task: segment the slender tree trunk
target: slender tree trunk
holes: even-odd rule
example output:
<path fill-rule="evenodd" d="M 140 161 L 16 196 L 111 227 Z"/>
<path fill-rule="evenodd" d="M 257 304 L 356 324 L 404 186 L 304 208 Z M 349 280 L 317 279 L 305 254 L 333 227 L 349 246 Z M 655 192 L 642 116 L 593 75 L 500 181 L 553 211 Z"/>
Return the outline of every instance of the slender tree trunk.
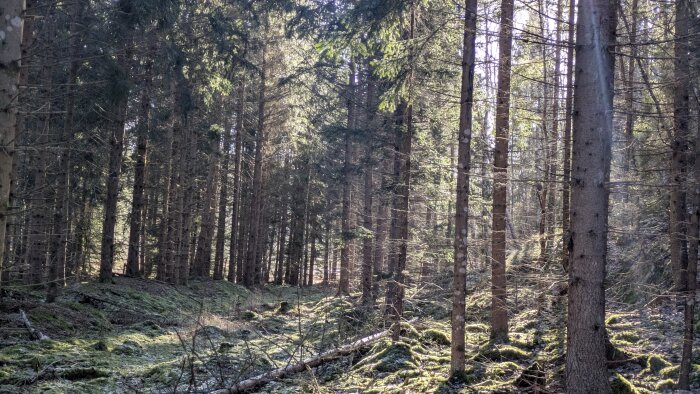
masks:
<path fill-rule="evenodd" d="M 258 269 L 256 265 L 258 246 L 261 230 L 260 231 L 261 224 L 263 187 L 262 176 L 262 166 L 265 138 L 265 127 L 266 81 L 266 71 L 265 46 L 263 46 L 262 53 L 261 79 L 258 106 L 258 125 L 256 133 L 256 137 L 253 178 L 253 188 L 251 202 L 250 223 L 249 240 L 247 256 L 247 261 L 243 283 L 247 286 L 251 286 L 256 283 L 255 273 Z"/>
<path fill-rule="evenodd" d="M 241 194 L 240 174 L 241 170 L 241 161 L 243 130 L 243 120 L 245 108 L 245 76 L 243 73 L 239 84 L 238 97 L 238 106 L 236 116 L 236 130 L 234 154 L 234 172 L 232 200 L 232 212 L 230 242 L 228 282 L 242 281 L 240 269 L 236 264 L 236 252 L 240 253 L 241 251 L 238 247 L 238 240 L 241 235 L 238 231 L 239 227 L 239 217 Z"/>
<path fill-rule="evenodd" d="M 309 263 L 308 277 L 307 286 L 313 286 L 314 282 L 314 275 L 315 263 L 317 256 L 317 246 L 316 248 L 317 237 L 315 231 L 315 227 L 313 227 L 311 231 L 311 247 Z"/>
<path fill-rule="evenodd" d="M 373 303 L 372 288 L 373 271 L 372 236 L 365 236 L 363 239 L 363 252 L 362 275 L 362 302 L 367 305 Z M 368 162 L 364 175 L 364 198 L 363 227 L 368 230 L 372 230 L 372 205 L 373 183 L 373 173 L 372 164 Z"/>
<path fill-rule="evenodd" d="M 605 354 L 605 284 L 609 185 L 611 156 L 614 83 L 614 55 L 616 19 L 616 3 L 600 0 L 582 1 L 578 9 L 576 47 L 576 82 L 574 94 L 572 180 L 574 191 L 572 197 L 569 284 L 566 365 L 567 393 L 611 393 Z"/>
<path fill-rule="evenodd" d="M 196 277 L 209 278 L 211 274 L 211 248 L 214 235 L 214 231 L 216 208 L 216 196 L 218 191 L 219 163 L 220 154 L 219 150 L 220 136 L 217 135 L 210 143 L 211 153 L 210 161 L 205 189 L 203 197 L 203 202 L 200 231 L 198 236 L 195 256 L 193 262 L 193 275 Z"/>
<path fill-rule="evenodd" d="M 510 103 L 510 85 L 511 77 L 513 14 L 513 0 L 501 0 L 501 30 L 499 34 L 499 57 L 496 120 L 495 126 L 494 179 L 492 232 L 492 296 L 491 319 L 491 337 L 498 341 L 507 340 L 508 332 L 508 317 L 506 301 L 507 294 L 506 289 L 506 215 L 507 201 L 509 125 Z"/>
<path fill-rule="evenodd" d="M 567 88 L 565 104 L 565 119 L 563 141 L 563 170 L 562 193 L 562 231 L 563 235 L 562 244 L 562 265 L 564 269 L 568 271 L 570 255 L 570 200 L 571 178 L 571 138 L 573 109 L 574 73 L 574 48 L 575 18 L 576 0 L 570 0 L 568 21 L 567 60 L 566 72 Z"/>
<path fill-rule="evenodd" d="M 152 79 L 152 71 L 153 61 L 148 59 L 145 68 L 144 85 L 141 92 L 139 118 L 137 128 L 137 148 L 134 155 L 135 162 L 132 207 L 132 211 L 130 221 L 130 230 L 128 250 L 126 270 L 126 276 L 132 277 L 136 277 L 140 275 L 141 269 L 139 262 L 139 253 L 144 253 L 144 250 L 139 251 L 140 242 L 140 238 L 145 235 L 141 233 L 143 223 L 145 214 L 145 194 L 144 194 L 146 178 L 146 164 L 148 153 L 148 136 L 150 125 L 150 111 L 151 103 L 150 99 Z"/>
<path fill-rule="evenodd" d="M 451 319 L 451 373 L 463 372 L 465 368 L 465 345 L 466 287 L 468 252 L 469 186 L 471 163 L 472 116 L 474 85 L 476 24 L 477 10 L 477 0 L 465 0 L 465 18 L 463 36 L 462 61 L 462 72 L 460 96 L 460 114 L 458 136 L 458 154 L 454 251 L 453 291 Z"/>
<path fill-rule="evenodd" d="M 223 158 L 220 174 L 220 185 L 217 226 L 214 266 L 214 280 L 222 280 L 224 276 L 224 253 L 225 241 L 226 219 L 226 210 L 228 195 L 228 181 L 231 145 L 232 141 L 232 131 L 230 126 L 228 113 L 226 112 L 224 121 Z"/>
<path fill-rule="evenodd" d="M 411 176 L 411 162 L 413 127 L 413 106 L 412 102 L 413 86 L 413 64 L 414 60 L 413 45 L 415 22 L 415 10 L 411 8 L 407 38 L 409 43 L 408 56 L 409 75 L 408 80 L 408 98 L 402 101 L 401 106 L 405 106 L 405 111 L 400 111 L 406 115 L 401 121 L 399 129 L 399 135 L 401 139 L 399 152 L 400 156 L 400 175 L 399 182 L 396 187 L 397 193 L 397 211 L 396 215 L 397 233 L 397 255 L 395 271 L 393 277 L 389 282 L 387 288 L 389 313 L 392 326 L 392 341 L 399 341 L 401 326 L 400 321 L 403 315 L 404 288 L 406 276 L 406 270 L 408 247 Z"/>
<path fill-rule="evenodd" d="M 353 164 L 354 166 L 353 148 L 349 133 L 350 132 L 346 132 L 345 139 L 344 176 L 343 196 L 342 205 L 342 236 L 340 271 L 340 276 L 338 286 L 338 295 L 348 295 L 350 290 L 350 281 L 351 249 L 353 245 L 354 229 L 351 228 L 351 193 L 353 176 L 351 174 Z M 348 90 L 348 100 L 347 105 L 348 111 L 347 128 L 352 129 L 355 125 L 355 82 L 356 74 L 354 61 L 350 60 L 350 72 Z"/>
<path fill-rule="evenodd" d="M 128 92 L 124 92 L 114 103 L 110 128 L 109 144 L 110 146 L 106 197 L 104 211 L 100 260 L 100 273 L 99 278 L 100 282 L 111 282 L 114 259 L 115 228 L 117 221 L 117 208 L 122 159 L 124 148 L 125 128 L 128 99 Z M 128 77 L 133 43 L 131 37 L 127 37 L 124 52 L 119 55 L 119 66 L 123 71 L 124 75 Z"/>
<path fill-rule="evenodd" d="M 685 290 L 686 284 L 686 272 L 688 261 L 686 234 L 687 230 L 686 195 L 685 189 L 687 174 L 689 123 L 689 88 L 690 84 L 689 43 L 689 20 L 692 14 L 687 0 L 676 0 L 674 67 L 674 94 L 673 98 L 674 112 L 674 132 L 672 145 L 671 166 L 670 211 L 670 241 L 671 263 L 675 290 L 680 292 Z"/>
<path fill-rule="evenodd" d="M 82 18 L 84 4 L 82 0 L 73 4 L 69 44 L 70 62 L 66 98 L 66 112 L 64 120 L 64 127 L 61 134 L 61 150 L 58 160 L 59 173 L 57 174 L 56 197 L 56 206 L 54 211 L 53 232 L 50 248 L 50 264 L 46 302 L 54 302 L 58 294 L 58 288 L 65 284 L 66 262 L 67 247 L 70 229 L 69 211 L 70 179 L 70 145 L 74 137 L 74 129 L 75 89 L 79 64 L 78 56 L 79 52 L 79 24 Z"/>
<path fill-rule="evenodd" d="M 169 241 L 169 221 L 171 216 L 172 202 L 172 196 L 174 188 L 174 173 L 173 158 L 176 153 L 177 146 L 174 143 L 174 138 L 177 125 L 176 111 L 177 103 L 175 98 L 177 93 L 177 86 L 174 77 L 170 82 L 170 93 L 171 97 L 170 116 L 170 122 L 165 140 L 164 153 L 164 171 L 163 182 L 162 205 L 160 220 L 160 231 L 158 243 L 158 252 L 156 272 L 156 279 L 163 281 L 167 280 L 168 252 L 170 248 Z"/>

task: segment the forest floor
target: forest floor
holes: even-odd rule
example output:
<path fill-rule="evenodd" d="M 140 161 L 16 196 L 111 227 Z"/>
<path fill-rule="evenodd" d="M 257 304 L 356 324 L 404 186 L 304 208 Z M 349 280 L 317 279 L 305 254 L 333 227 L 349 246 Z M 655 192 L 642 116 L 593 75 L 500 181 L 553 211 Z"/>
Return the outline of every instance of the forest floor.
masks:
<path fill-rule="evenodd" d="M 43 293 L 14 290 L 5 295 L 0 313 L 0 393 L 37 392 L 93 393 L 98 392 L 204 392 L 232 385 L 244 379 L 383 330 L 379 306 L 371 312 L 357 306 L 358 297 L 335 298 L 333 289 L 321 286 L 300 288 L 266 286 L 253 291 L 223 281 L 192 281 L 189 286 L 173 286 L 157 282 L 116 277 L 114 284 L 83 283 L 70 285 L 53 305 L 42 302 Z M 413 285 L 407 289 L 405 314 L 407 320 L 401 341 L 393 344 L 386 338 L 357 352 L 258 388 L 258 392 L 283 393 L 475 393 L 529 392 L 537 385 L 541 393 L 562 393 L 565 297 L 550 296 L 548 290 L 522 284 L 512 302 L 510 344 L 502 345 L 489 343 L 488 315 L 490 300 L 486 283 L 470 285 L 467 325 L 468 372 L 459 380 L 449 379 L 449 282 L 446 277 L 435 281 L 444 285 Z M 677 376 L 681 341 L 682 314 L 675 311 L 675 305 L 661 303 L 653 308 L 635 308 L 610 302 L 607 323 L 612 344 L 635 358 L 615 365 L 612 379 L 615 393 L 660 392 L 671 387 Z M 31 341 L 19 312 L 24 311 L 33 326 L 51 339 Z M 693 388 L 700 393 L 700 365 L 694 365 Z"/>

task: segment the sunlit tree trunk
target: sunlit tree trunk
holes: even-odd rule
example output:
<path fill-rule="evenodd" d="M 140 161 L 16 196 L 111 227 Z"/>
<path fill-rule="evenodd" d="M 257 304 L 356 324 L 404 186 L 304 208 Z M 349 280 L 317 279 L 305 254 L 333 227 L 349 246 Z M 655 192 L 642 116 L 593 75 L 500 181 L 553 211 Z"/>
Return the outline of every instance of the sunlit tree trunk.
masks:
<path fill-rule="evenodd" d="M 611 393 L 606 362 L 605 321 L 605 281 L 607 250 L 609 181 L 611 156 L 614 83 L 614 48 L 616 41 L 616 3 L 600 0 L 581 1 L 578 10 L 576 45 L 576 79 L 573 108 L 573 141 L 572 174 L 570 262 L 566 362 L 566 384 L 568 393 Z"/>
<path fill-rule="evenodd" d="M 230 237 L 229 262 L 229 269 L 227 277 L 229 282 L 240 281 L 242 280 L 240 269 L 237 265 L 237 252 L 240 253 L 238 238 L 240 237 L 239 228 L 240 198 L 241 192 L 240 178 L 243 129 L 243 122 L 245 107 L 245 77 L 242 73 L 238 89 L 238 107 L 236 113 L 234 160 L 232 204 L 232 213 Z"/>
<path fill-rule="evenodd" d="M 565 117 L 563 139 L 563 170 L 562 193 L 562 231 L 563 235 L 562 244 L 562 265 L 565 270 L 568 270 L 570 255 L 569 247 L 570 243 L 570 200 L 571 178 L 571 139 L 573 108 L 573 96 L 574 62 L 575 16 L 576 0 L 570 0 L 568 20 L 568 29 L 566 79 L 567 83 L 565 105 Z"/>
<path fill-rule="evenodd" d="M 477 0 L 465 0 L 465 16 L 462 51 L 462 71 L 460 97 L 460 112 L 458 136 L 458 152 L 456 202 L 454 251 L 453 287 L 451 321 L 451 373 L 463 372 L 465 368 L 465 345 L 466 285 L 468 258 L 469 208 L 469 191 L 471 160 L 472 116 L 474 85 L 476 24 L 477 10 Z"/>
<path fill-rule="evenodd" d="M 506 301 L 506 216 L 507 201 L 509 125 L 511 68 L 512 54 L 513 6 L 513 0 L 501 0 L 501 15 L 499 39 L 499 53 L 498 76 L 497 101 L 495 128 L 494 179 L 492 233 L 492 295 L 491 318 L 491 337 L 497 341 L 507 340 L 508 332 L 508 315 Z"/>
<path fill-rule="evenodd" d="M 353 245 L 354 230 L 351 223 L 352 187 L 352 183 L 353 177 L 351 173 L 354 162 L 353 152 L 354 148 L 348 131 L 345 133 L 344 166 L 343 173 L 344 177 L 341 225 L 342 223 L 342 239 L 341 252 L 340 271 L 338 287 L 338 295 L 348 295 L 350 290 L 350 281 L 351 249 Z M 347 128 L 351 129 L 355 127 L 355 80 L 356 76 L 355 67 L 355 63 L 351 59 L 350 66 L 350 71 L 347 98 Z"/>

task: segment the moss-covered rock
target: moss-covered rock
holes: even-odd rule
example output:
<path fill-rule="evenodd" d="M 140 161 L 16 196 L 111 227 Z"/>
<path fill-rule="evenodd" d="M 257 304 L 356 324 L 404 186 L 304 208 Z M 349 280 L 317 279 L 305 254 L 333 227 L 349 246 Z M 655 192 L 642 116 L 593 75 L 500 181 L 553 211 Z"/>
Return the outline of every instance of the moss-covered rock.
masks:
<path fill-rule="evenodd" d="M 98 340 L 93 346 L 93 349 L 99 351 L 109 351 L 109 348 L 107 343 L 105 340 L 101 339 L 102 340 Z"/>
<path fill-rule="evenodd" d="M 659 355 L 654 354 L 647 357 L 647 369 L 655 374 L 659 373 L 662 369 L 666 368 L 672 365 L 671 363 L 667 361 Z"/>
<path fill-rule="evenodd" d="M 406 343 L 396 343 L 391 345 L 378 355 L 374 369 L 380 372 L 395 372 L 400 370 L 416 368 L 417 365 L 414 354 Z"/>
<path fill-rule="evenodd" d="M 633 386 L 631 382 L 624 377 L 618 373 L 614 373 L 614 374 L 610 383 L 612 394 L 639 394 L 638 390 Z"/>
<path fill-rule="evenodd" d="M 658 382 L 655 386 L 655 390 L 660 392 L 661 391 L 671 390 L 675 388 L 676 384 L 675 380 L 671 379 L 665 379 L 663 380 Z"/>
<path fill-rule="evenodd" d="M 636 343 L 640 341 L 640 337 L 636 332 L 627 330 L 629 331 L 624 331 L 617 333 L 613 335 L 612 339 L 616 341 L 622 341 L 630 343 Z"/>

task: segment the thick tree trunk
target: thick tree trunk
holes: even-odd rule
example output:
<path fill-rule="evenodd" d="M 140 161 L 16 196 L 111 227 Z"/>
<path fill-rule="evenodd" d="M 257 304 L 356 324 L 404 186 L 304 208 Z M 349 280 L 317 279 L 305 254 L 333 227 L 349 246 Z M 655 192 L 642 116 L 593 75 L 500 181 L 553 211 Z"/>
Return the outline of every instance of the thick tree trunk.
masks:
<path fill-rule="evenodd" d="M 512 54 L 513 6 L 513 0 L 502 0 L 499 40 L 499 57 L 496 120 L 495 125 L 494 178 L 492 233 L 492 295 L 491 318 L 491 337 L 498 341 L 507 340 L 508 332 L 508 315 L 506 301 L 506 215 L 507 201 L 509 125 L 511 68 Z"/>
<path fill-rule="evenodd" d="M 170 94 L 171 98 L 170 113 L 170 122 L 165 140 L 163 165 L 164 169 L 162 191 L 162 207 L 160 217 L 160 231 L 158 243 L 158 252 L 156 272 L 156 279 L 163 281 L 167 280 L 167 273 L 169 250 L 170 246 L 169 241 L 169 221 L 171 216 L 172 202 L 172 196 L 174 189 L 174 174 L 173 157 L 175 156 L 177 147 L 174 143 L 174 138 L 177 124 L 176 111 L 177 104 L 176 100 L 177 86 L 174 77 L 170 82 Z"/>
<path fill-rule="evenodd" d="M 695 144 L 695 180 L 687 184 L 692 184 L 693 208 L 688 231 L 688 260 L 686 282 L 687 287 L 684 296 L 684 335 L 678 385 L 678 389 L 689 390 L 690 374 L 692 367 L 692 354 L 694 337 L 695 314 L 697 279 L 697 268 L 700 227 L 700 123 L 698 123 Z M 678 0 L 676 4 L 676 17 L 687 21 L 680 21 L 681 24 L 686 23 L 691 14 L 687 0 Z M 677 30 L 679 21 L 676 21 Z M 700 107 L 697 111 L 700 115 Z M 681 25 L 680 29 L 685 28 Z"/>
<path fill-rule="evenodd" d="M 6 32 L 0 52 L 0 286 L 2 282 L 3 264 L 5 251 L 8 214 L 10 207 L 11 173 L 14 161 L 16 129 L 18 121 L 17 116 L 17 97 L 19 90 L 21 54 L 23 28 L 23 16 L 24 0 L 11 0 L 0 3 L 0 13 L 6 17 L 0 18 L 0 30 Z"/>
<path fill-rule="evenodd" d="M 616 19 L 616 3 L 600 0 L 580 3 L 578 10 L 576 46 L 576 84 L 574 94 L 572 180 L 573 191 L 571 199 L 571 238 L 569 242 L 571 261 L 569 269 L 569 287 L 566 364 L 567 393 L 610 393 L 606 361 L 605 330 L 605 284 L 609 185 L 611 152 L 614 84 L 614 54 Z"/>
<path fill-rule="evenodd" d="M 454 247 L 453 290 L 451 320 L 451 373 L 461 372 L 465 371 L 465 345 L 466 287 L 468 256 L 468 246 L 469 192 L 471 161 L 472 115 L 474 86 L 475 52 L 477 0 L 465 0 L 465 18 L 463 35 L 461 88 L 460 93 L 460 112 L 458 136 L 458 154 Z"/>

